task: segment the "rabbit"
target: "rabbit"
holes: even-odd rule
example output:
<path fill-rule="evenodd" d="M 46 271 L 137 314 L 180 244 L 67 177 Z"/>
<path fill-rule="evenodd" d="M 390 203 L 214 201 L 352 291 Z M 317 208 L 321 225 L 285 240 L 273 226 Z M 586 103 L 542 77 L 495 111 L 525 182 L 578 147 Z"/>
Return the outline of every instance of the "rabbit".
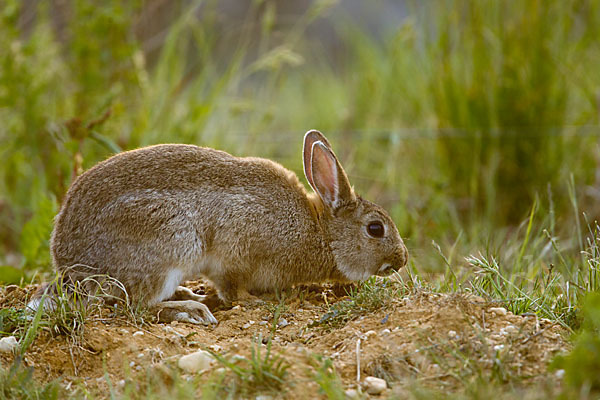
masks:
<path fill-rule="evenodd" d="M 250 294 L 271 292 L 297 284 L 330 281 L 361 281 L 373 275 L 388 275 L 406 265 L 408 252 L 394 223 L 383 208 L 356 195 L 341 165 L 324 135 L 314 129 L 304 135 L 303 162 L 305 177 L 315 193 L 309 194 L 296 175 L 276 162 L 263 158 L 237 157 L 215 149 L 182 144 L 160 144 L 117 154 L 89 169 L 73 182 L 55 219 L 50 246 L 55 269 L 73 281 L 80 281 L 91 274 L 105 274 L 121 282 L 131 298 L 157 311 L 162 322 L 174 320 L 199 324 L 218 323 L 200 296 L 179 285 L 185 281 L 204 276 L 214 284 L 219 298 L 227 304 Z"/>

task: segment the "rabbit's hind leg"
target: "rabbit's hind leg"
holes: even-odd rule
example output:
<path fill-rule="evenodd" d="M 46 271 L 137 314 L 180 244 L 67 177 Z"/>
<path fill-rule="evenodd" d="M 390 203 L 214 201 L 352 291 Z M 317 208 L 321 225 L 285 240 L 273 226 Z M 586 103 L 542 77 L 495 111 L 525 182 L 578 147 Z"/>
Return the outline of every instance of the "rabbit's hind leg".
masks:
<path fill-rule="evenodd" d="M 152 311 L 155 312 L 158 317 L 159 322 L 170 322 L 175 321 L 186 322 L 194 324 L 202 324 L 206 325 L 211 324 L 217 324 L 218 322 L 206 305 L 196 300 L 167 300 L 152 306 Z"/>

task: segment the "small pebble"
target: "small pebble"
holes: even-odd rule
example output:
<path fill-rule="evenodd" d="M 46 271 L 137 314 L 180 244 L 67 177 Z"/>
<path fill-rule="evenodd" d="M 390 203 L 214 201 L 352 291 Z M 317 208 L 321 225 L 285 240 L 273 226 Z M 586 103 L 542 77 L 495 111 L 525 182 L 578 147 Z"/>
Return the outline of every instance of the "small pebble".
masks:
<path fill-rule="evenodd" d="M 264 326 L 268 324 L 268 322 L 263 320 L 264 321 L 260 321 L 259 324 L 260 326 Z"/>
<path fill-rule="evenodd" d="M 498 344 L 500 345 L 496 345 L 492 348 L 496 351 L 500 351 L 503 350 L 505 346 L 502 344 Z"/>
<path fill-rule="evenodd" d="M 241 329 L 247 329 L 255 323 L 256 322 L 251 320 L 249 321 L 241 327 L 243 328 Z"/>
<path fill-rule="evenodd" d="M 386 388 L 387 390 L 387 384 L 385 380 L 378 378 L 370 376 L 365 378 L 365 388 L 367 393 L 370 394 L 376 395 L 381 394 Z"/>
<path fill-rule="evenodd" d="M 348 389 L 344 392 L 345 394 L 345 396 L 349 399 L 357 399 L 359 398 L 359 394 L 357 390 L 355 389 Z"/>
<path fill-rule="evenodd" d="M 455 338 L 457 335 L 456 331 L 452 330 L 448 331 L 448 337 L 453 338 Z"/>
<path fill-rule="evenodd" d="M 563 378 L 565 374 L 565 370 L 563 369 L 558 369 L 554 374 L 554 375 L 557 379 L 561 379 Z"/>
<path fill-rule="evenodd" d="M 17 347 L 18 343 L 15 336 L 10 336 L 0 339 L 0 352 L 7 353 L 13 352 Z"/>
<path fill-rule="evenodd" d="M 209 369 L 213 361 L 213 359 L 210 353 L 201 350 L 181 357 L 178 362 L 178 366 L 183 370 L 188 373 L 195 373 Z"/>
<path fill-rule="evenodd" d="M 505 316 L 507 315 L 507 311 L 506 308 L 502 307 L 493 307 L 488 309 L 488 311 L 497 314 L 495 315 Z"/>
<path fill-rule="evenodd" d="M 390 329 L 386 328 L 382 330 L 381 333 L 383 335 L 391 333 Z"/>
<path fill-rule="evenodd" d="M 505 332 L 510 335 L 517 334 L 519 331 L 519 329 L 512 325 L 509 325 L 501 329 L 501 331 Z"/>
<path fill-rule="evenodd" d="M 133 337 L 139 336 L 143 336 L 144 334 L 144 332 L 142 331 L 137 331 L 133 333 Z"/>
<path fill-rule="evenodd" d="M 241 308 L 241 306 L 239 305 L 237 305 L 231 308 L 233 309 L 230 310 L 240 310 Z"/>
<path fill-rule="evenodd" d="M 377 334 L 377 332 L 373 330 L 370 330 L 366 332 L 365 331 L 364 335 L 367 339 L 368 338 L 371 336 L 376 336 Z"/>
<path fill-rule="evenodd" d="M 220 352 L 222 349 L 222 347 L 220 345 L 214 344 L 207 347 L 211 348 L 210 349 L 216 352 Z"/>
<path fill-rule="evenodd" d="M 255 400 L 272 400 L 273 398 L 272 396 L 268 395 L 258 395 L 260 396 L 256 396 Z"/>
<path fill-rule="evenodd" d="M 133 361 L 132 360 L 129 364 L 129 366 L 133 368 L 135 366 L 135 362 Z"/>
<path fill-rule="evenodd" d="M 278 321 L 277 326 L 280 328 L 286 327 L 290 323 L 284 318 L 282 318 Z"/>

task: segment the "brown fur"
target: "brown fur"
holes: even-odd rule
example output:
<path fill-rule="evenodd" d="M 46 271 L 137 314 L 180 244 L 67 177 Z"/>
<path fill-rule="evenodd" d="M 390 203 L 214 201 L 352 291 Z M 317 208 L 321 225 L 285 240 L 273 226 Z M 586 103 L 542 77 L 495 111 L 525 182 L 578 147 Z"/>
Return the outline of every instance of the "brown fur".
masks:
<path fill-rule="evenodd" d="M 390 263 L 397 269 L 406 264 L 407 252 L 392 221 L 383 209 L 355 195 L 344 172 L 325 138 L 318 131 L 309 131 L 305 137 L 304 168 L 311 170 L 310 182 L 318 195 L 308 194 L 296 175 L 273 161 L 254 157 L 240 158 L 214 149 L 178 144 L 156 145 L 118 154 L 98 164 L 81 175 L 72 185 L 56 218 L 51 240 L 51 250 L 55 267 L 76 280 L 91 274 L 107 274 L 123 283 L 132 299 L 155 305 L 173 295 L 177 283 L 203 275 L 214 283 L 222 300 L 231 301 L 246 291 L 260 293 L 288 287 L 298 283 L 365 278 L 377 272 L 383 263 Z M 384 222 L 387 234 L 381 239 L 370 238 L 364 227 L 374 218 Z M 333 192 L 339 188 L 339 203 L 323 200 L 312 178 L 318 178 L 321 191 Z M 305 154 L 314 149 L 319 152 L 318 166 L 311 165 Z M 338 166 L 336 171 L 322 171 L 322 164 Z M 334 186 L 326 187 L 332 176 L 338 176 Z"/>

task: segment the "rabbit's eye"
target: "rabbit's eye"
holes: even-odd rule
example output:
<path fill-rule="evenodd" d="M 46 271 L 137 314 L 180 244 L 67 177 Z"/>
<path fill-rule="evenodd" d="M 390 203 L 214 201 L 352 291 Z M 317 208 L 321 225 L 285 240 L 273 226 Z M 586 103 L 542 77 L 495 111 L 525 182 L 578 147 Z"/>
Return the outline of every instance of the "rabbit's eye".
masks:
<path fill-rule="evenodd" d="M 383 237 L 384 233 L 384 228 L 382 224 L 383 223 L 377 222 L 370 222 L 367 227 L 367 231 L 369 235 L 376 238 L 380 238 Z"/>

